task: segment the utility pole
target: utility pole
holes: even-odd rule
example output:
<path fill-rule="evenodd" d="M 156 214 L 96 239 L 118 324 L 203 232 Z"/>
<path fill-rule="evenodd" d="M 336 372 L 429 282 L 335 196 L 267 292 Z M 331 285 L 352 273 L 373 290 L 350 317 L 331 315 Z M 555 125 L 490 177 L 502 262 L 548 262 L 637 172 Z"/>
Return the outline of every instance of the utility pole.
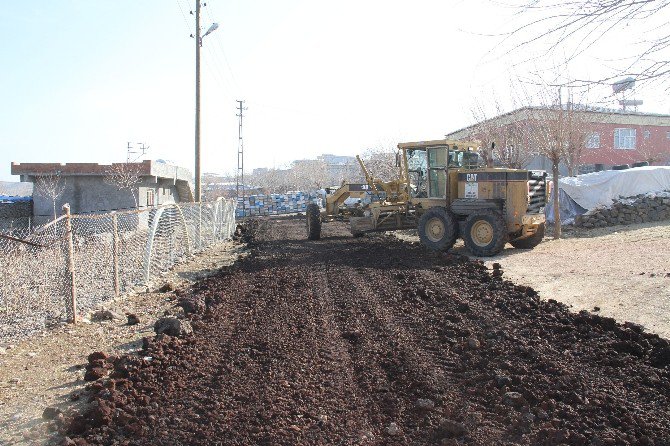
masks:
<path fill-rule="evenodd" d="M 195 17 L 195 33 L 196 55 L 196 82 L 195 101 L 195 181 L 194 202 L 201 202 L 201 179 L 200 146 L 200 48 L 201 44 L 200 31 L 200 0 L 196 0 Z"/>
<path fill-rule="evenodd" d="M 240 184 L 242 188 L 242 208 L 243 212 L 242 216 L 244 216 L 245 206 L 244 200 L 246 195 L 245 195 L 244 172 L 244 162 L 243 139 L 242 133 L 243 123 L 243 111 L 247 109 L 247 108 L 243 106 L 244 102 L 243 100 L 237 100 L 239 114 L 235 115 L 239 117 L 238 140 L 238 159 L 236 191 L 236 200 L 239 201 L 240 193 Z"/>

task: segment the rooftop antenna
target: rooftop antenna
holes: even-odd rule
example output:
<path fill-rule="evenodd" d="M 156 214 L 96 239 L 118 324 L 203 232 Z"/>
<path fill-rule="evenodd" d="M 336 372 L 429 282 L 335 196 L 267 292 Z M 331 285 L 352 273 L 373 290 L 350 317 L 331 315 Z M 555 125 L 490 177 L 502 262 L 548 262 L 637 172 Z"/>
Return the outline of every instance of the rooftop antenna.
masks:
<path fill-rule="evenodd" d="M 126 163 L 135 162 L 139 159 L 143 157 L 149 149 L 150 147 L 145 145 L 145 143 L 135 143 L 141 146 L 136 150 L 132 147 L 132 142 L 127 142 L 127 158 Z M 132 154 L 137 156 L 133 158 Z"/>
<path fill-rule="evenodd" d="M 619 105 L 621 105 L 623 111 L 626 111 L 626 107 L 634 107 L 637 112 L 637 107 L 643 104 L 643 100 L 627 99 L 625 92 L 634 88 L 635 84 L 635 79 L 632 77 L 628 77 L 615 82 L 612 85 L 612 90 L 615 95 L 621 94 L 622 99 L 618 100 Z"/>

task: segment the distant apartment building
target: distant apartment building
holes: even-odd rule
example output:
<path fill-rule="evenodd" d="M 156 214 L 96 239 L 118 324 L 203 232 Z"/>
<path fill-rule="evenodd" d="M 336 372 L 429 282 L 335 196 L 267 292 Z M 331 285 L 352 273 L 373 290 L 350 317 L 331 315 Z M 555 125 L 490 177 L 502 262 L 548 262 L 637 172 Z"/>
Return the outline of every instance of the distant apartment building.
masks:
<path fill-rule="evenodd" d="M 350 156 L 327 154 L 323 154 L 317 157 L 317 161 L 322 161 L 325 165 L 328 178 L 333 185 L 338 184 L 343 180 L 352 180 L 360 176 L 360 171 L 357 160 L 354 156 Z"/>
<path fill-rule="evenodd" d="M 53 199 L 39 189 L 39 177 L 57 177 L 62 186 L 62 192 L 55 202 L 59 215 L 62 204 L 69 203 L 73 214 L 111 212 L 109 211 L 135 209 L 137 199 L 137 207 L 142 208 L 177 202 L 193 202 L 193 194 L 191 185 L 192 177 L 190 170 L 161 162 L 147 160 L 137 163 L 120 163 L 109 165 L 103 165 L 91 163 L 11 163 L 11 174 L 20 176 L 20 181 L 35 183 L 33 194 L 33 211 L 34 221 L 38 224 L 50 218 L 53 214 Z M 133 171 L 139 180 L 132 186 L 132 194 L 130 189 L 120 189 L 111 179 L 111 172 Z"/>
<path fill-rule="evenodd" d="M 663 165 L 670 165 L 670 115 L 622 110 L 615 110 L 583 106 L 574 111 L 579 114 L 586 133 L 584 148 L 580 159 L 582 172 L 610 168 L 613 166 L 647 161 L 652 164 Z M 446 139 L 459 139 L 478 138 L 477 131 L 483 124 L 503 127 L 513 125 L 522 126 L 533 121 L 533 112 L 539 109 L 538 107 L 524 107 L 447 134 Z M 528 167 L 550 170 L 551 164 L 544 157 L 537 155 Z M 497 143 L 504 144 L 504 140 Z"/>

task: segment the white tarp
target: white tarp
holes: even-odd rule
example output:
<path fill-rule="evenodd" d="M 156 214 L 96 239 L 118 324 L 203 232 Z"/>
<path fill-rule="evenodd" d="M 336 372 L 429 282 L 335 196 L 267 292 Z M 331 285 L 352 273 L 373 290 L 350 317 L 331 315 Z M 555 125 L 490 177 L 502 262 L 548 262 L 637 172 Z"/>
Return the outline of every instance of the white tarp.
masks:
<path fill-rule="evenodd" d="M 650 192 L 670 190 L 670 166 L 648 166 L 622 170 L 596 172 L 575 177 L 568 177 L 559 179 L 559 188 L 572 198 L 578 205 L 587 210 L 591 210 L 599 207 L 612 205 L 612 200 L 621 197 L 629 197 Z"/>

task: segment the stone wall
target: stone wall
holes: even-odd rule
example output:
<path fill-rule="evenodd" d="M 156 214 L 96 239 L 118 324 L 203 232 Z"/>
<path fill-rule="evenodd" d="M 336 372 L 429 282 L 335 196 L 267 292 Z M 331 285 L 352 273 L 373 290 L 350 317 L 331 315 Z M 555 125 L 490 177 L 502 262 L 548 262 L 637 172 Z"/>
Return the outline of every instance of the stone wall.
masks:
<path fill-rule="evenodd" d="M 633 197 L 623 198 L 614 201 L 610 207 L 606 208 L 599 208 L 576 217 L 575 222 L 576 226 L 587 228 L 601 227 L 667 220 L 670 220 L 670 191 L 638 195 Z"/>

